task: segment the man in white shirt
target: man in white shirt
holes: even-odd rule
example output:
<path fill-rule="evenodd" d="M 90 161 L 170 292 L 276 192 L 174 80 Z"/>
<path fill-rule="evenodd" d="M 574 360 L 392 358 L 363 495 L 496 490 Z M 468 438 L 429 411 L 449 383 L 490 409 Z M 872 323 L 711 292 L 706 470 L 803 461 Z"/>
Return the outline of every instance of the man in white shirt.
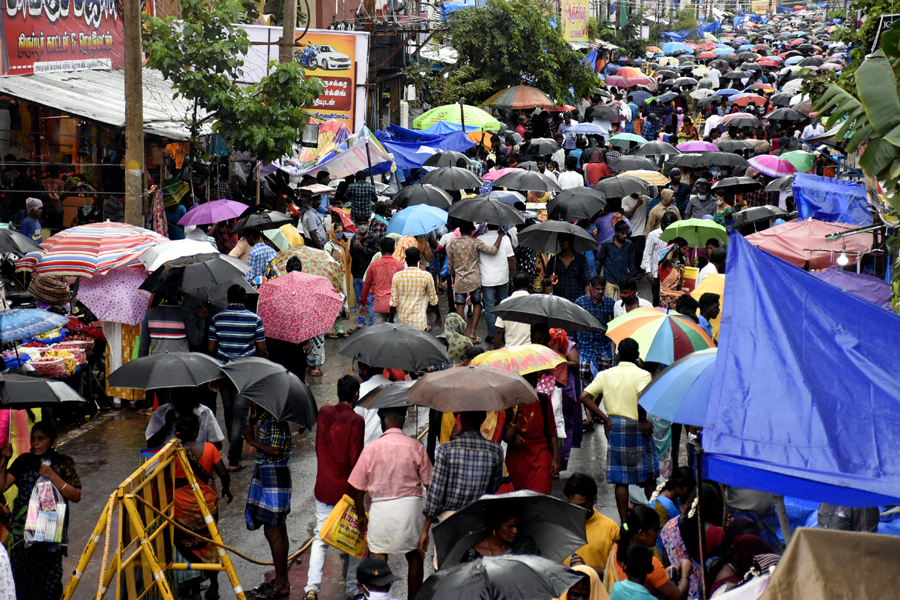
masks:
<path fill-rule="evenodd" d="M 671 224 L 679 220 L 678 216 L 674 213 L 666 212 L 660 221 L 660 226 L 652 231 L 648 234 L 642 260 L 640 265 L 647 277 L 651 279 L 652 292 L 653 296 L 653 306 L 659 306 L 660 299 L 659 294 L 660 285 L 658 272 L 659 254 L 668 244 L 660 239 L 660 237 L 665 229 Z"/>
<path fill-rule="evenodd" d="M 637 294 L 637 284 L 633 277 L 626 277 L 618 282 L 620 296 L 621 298 L 615 302 L 613 313 L 613 318 L 620 317 L 637 308 L 653 308 L 651 303 L 641 298 Z"/>
<path fill-rule="evenodd" d="M 725 263 L 727 255 L 727 250 L 724 248 L 716 248 L 709 254 L 709 263 L 699 271 L 696 281 L 696 286 L 699 287 L 708 275 L 712 274 L 725 273 Z"/>
<path fill-rule="evenodd" d="M 805 140 L 821 135 L 825 133 L 825 129 L 817 119 L 813 118 L 810 123 L 803 130 L 801 134 L 801 139 Z"/>
<path fill-rule="evenodd" d="M 719 89 L 721 73 L 717 68 L 712 68 L 707 76 L 711 80 L 713 85 L 713 89 Z"/>
<path fill-rule="evenodd" d="M 512 244 L 508 236 L 503 236 L 497 252 L 492 255 L 482 252 L 478 252 L 478 258 L 485 318 L 487 323 L 488 333 L 485 341 L 490 345 L 494 341 L 496 317 L 490 311 L 507 297 L 510 273 L 516 273 L 515 253 Z M 488 224 L 488 231 L 478 238 L 487 245 L 493 246 L 499 235 L 499 226 Z"/>
<path fill-rule="evenodd" d="M 550 162 L 556 163 L 557 171 L 562 171 L 564 168 L 566 155 L 565 150 L 563 147 L 564 143 L 564 135 L 558 132 L 554 137 L 554 139 L 560 148 L 550 156 Z"/>
<path fill-rule="evenodd" d="M 494 349 L 499 349 L 505 346 L 517 346 L 531 343 L 531 327 L 529 324 L 512 321 L 505 321 L 501 318 L 497 317 L 495 322 L 494 345 Z M 532 278 L 526 272 L 516 272 L 512 279 L 514 291 L 509 298 L 514 298 L 529 295 L 528 289 L 532 282 Z"/>
<path fill-rule="evenodd" d="M 577 172 L 577 157 L 573 156 L 566 157 L 565 163 L 566 171 L 558 176 L 558 183 L 562 190 L 565 190 L 584 186 L 584 179 L 582 175 Z"/>
<path fill-rule="evenodd" d="M 359 398 L 365 397 L 365 395 L 378 388 L 389 384 L 391 382 L 381 374 L 381 370 L 369 366 L 361 362 L 357 362 L 357 372 L 361 382 L 359 392 Z M 354 412 L 364 417 L 365 423 L 364 442 L 364 446 L 368 446 L 372 442 L 378 439 L 382 433 L 381 420 L 378 414 L 378 409 L 369 410 L 363 407 L 358 406 L 354 408 Z"/>

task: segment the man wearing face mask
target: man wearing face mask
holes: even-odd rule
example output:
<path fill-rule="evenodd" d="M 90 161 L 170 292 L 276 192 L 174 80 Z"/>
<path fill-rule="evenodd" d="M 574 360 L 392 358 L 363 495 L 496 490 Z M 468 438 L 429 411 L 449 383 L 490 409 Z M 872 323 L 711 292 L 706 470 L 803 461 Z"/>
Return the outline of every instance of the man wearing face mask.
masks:
<path fill-rule="evenodd" d="M 684 218 L 689 219 L 694 218 L 699 219 L 706 215 L 713 215 L 717 209 L 714 196 L 710 192 L 710 186 L 708 180 L 702 178 L 697 180 L 695 186 L 696 194 L 692 195 L 685 210 Z"/>
<path fill-rule="evenodd" d="M 400 578 L 393 574 L 388 564 L 384 559 L 376 558 L 367 558 L 360 563 L 357 575 L 359 591 L 366 600 L 395 600 L 390 593 L 391 584 Z"/>

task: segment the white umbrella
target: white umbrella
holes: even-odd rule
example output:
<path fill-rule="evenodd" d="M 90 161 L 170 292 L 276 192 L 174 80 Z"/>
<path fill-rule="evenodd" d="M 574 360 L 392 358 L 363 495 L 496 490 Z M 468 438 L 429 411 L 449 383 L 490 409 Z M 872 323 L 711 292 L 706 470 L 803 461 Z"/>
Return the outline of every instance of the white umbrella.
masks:
<path fill-rule="evenodd" d="M 176 240 L 160 244 L 151 248 L 139 257 L 140 261 L 148 271 L 154 271 L 165 264 L 171 262 L 181 265 L 204 261 L 214 257 L 218 257 L 226 261 L 244 274 L 249 271 L 249 265 L 238 259 L 221 253 L 207 241 L 193 240 Z"/>

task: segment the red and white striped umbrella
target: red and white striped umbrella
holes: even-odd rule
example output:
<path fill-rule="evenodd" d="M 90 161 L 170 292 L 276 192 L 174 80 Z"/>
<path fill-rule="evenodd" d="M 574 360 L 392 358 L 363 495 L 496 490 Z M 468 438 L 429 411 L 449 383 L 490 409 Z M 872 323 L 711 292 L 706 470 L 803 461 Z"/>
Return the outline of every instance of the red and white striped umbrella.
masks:
<path fill-rule="evenodd" d="M 154 232 L 143 228 L 121 223 L 105 222 L 79 226 L 64 230 L 41 243 L 42 250 L 29 253 L 16 263 L 16 271 L 33 271 L 46 275 L 91 277 L 105 274 L 114 268 L 125 267 L 141 267 L 138 257 L 151 247 L 170 240 Z"/>

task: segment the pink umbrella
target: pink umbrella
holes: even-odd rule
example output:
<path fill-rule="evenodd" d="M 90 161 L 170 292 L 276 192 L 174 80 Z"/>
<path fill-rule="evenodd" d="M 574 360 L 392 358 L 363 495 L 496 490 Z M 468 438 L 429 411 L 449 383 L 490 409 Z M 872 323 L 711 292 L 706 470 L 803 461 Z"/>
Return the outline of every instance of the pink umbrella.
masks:
<path fill-rule="evenodd" d="M 751 158 L 748 162 L 751 167 L 760 172 L 773 178 L 777 178 L 795 173 L 797 169 L 792 163 L 773 155 L 761 155 Z"/>
<path fill-rule="evenodd" d="M 606 85 L 612 87 L 629 87 L 625 78 L 620 76 L 608 76 L 605 81 Z"/>
<path fill-rule="evenodd" d="M 680 143 L 675 147 L 682 152 L 705 152 L 707 151 L 718 152 L 719 148 L 710 142 L 698 141 L 689 141 Z"/>
<path fill-rule="evenodd" d="M 151 294 L 138 288 L 150 274 L 143 269 L 119 268 L 110 271 L 104 275 L 96 275 L 91 278 L 81 278 L 77 298 L 101 321 L 115 322 L 136 325 L 142 322 L 149 305 Z"/>
<path fill-rule="evenodd" d="M 190 210 L 179 220 L 178 224 L 183 226 L 198 225 L 217 223 L 230 219 L 239 217 L 248 209 L 248 205 L 243 203 L 225 199 L 221 199 L 202 204 Z"/>
<path fill-rule="evenodd" d="M 755 116 L 745 112 L 736 112 L 738 113 L 733 113 L 723 116 L 719 122 L 721 124 L 725 124 L 729 121 L 733 119 L 743 117 L 756 118 Z"/>
<path fill-rule="evenodd" d="M 499 178 L 509 173 L 525 171 L 523 169 L 511 167 L 507 167 L 494 171 L 489 172 L 482 177 L 482 181 L 494 181 Z"/>
<path fill-rule="evenodd" d="M 340 313 L 343 302 L 341 295 L 335 292 L 332 284 L 327 278 L 295 271 L 268 281 L 260 286 L 257 312 L 261 318 L 267 336 L 292 343 L 299 343 L 329 331 Z"/>
<path fill-rule="evenodd" d="M 747 241 L 760 248 L 798 267 L 802 267 L 808 262 L 811 269 L 823 269 L 832 266 L 843 250 L 851 264 L 855 264 L 860 253 L 868 252 L 872 247 L 873 238 L 871 233 L 850 235 L 838 240 L 827 241 L 826 236 L 852 229 L 851 226 L 835 223 L 828 223 L 812 219 L 790 221 L 747 236 Z"/>

